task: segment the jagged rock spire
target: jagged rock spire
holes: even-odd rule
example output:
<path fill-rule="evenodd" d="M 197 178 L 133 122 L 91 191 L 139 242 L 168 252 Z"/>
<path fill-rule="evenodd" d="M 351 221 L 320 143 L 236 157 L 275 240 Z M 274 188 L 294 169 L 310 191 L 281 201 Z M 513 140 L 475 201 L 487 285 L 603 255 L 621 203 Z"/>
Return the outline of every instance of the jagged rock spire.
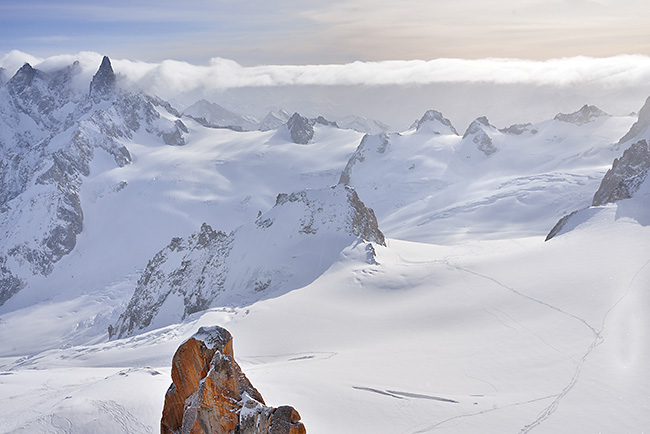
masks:
<path fill-rule="evenodd" d="M 107 56 L 104 56 L 101 64 L 96 74 L 94 75 L 90 85 L 90 97 L 97 102 L 103 99 L 107 99 L 112 93 L 115 87 L 116 80 L 116 76 L 113 70 L 110 60 Z"/>

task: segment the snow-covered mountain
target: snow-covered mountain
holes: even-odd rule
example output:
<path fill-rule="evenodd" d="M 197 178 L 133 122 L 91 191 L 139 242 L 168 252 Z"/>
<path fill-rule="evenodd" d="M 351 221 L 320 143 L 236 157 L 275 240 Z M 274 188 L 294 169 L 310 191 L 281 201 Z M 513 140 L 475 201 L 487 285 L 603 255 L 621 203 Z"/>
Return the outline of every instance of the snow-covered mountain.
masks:
<path fill-rule="evenodd" d="M 216 231 L 206 224 L 188 238 L 174 238 L 169 245 L 150 260 L 140 279 L 126 310 L 120 317 L 115 327 L 110 327 L 108 334 L 123 337 L 143 329 L 154 329 L 181 321 L 191 314 L 216 306 L 247 306 L 261 298 L 276 297 L 291 290 L 306 286 L 317 278 L 336 261 L 343 249 L 363 242 L 369 263 L 374 263 L 375 250 L 371 243 L 385 246 L 384 236 L 379 229 L 373 211 L 367 208 L 351 188 L 340 186 L 278 195 L 275 206 L 252 222 L 241 226 L 228 234 Z"/>
<path fill-rule="evenodd" d="M 411 130 L 401 133 L 366 136 L 348 162 L 339 181 L 355 188 L 366 203 L 375 210 L 383 230 L 391 236 L 414 241 L 447 242 L 469 238 L 524 236 L 545 234 L 561 216 L 571 211 L 576 204 L 588 206 L 607 166 L 620 153 L 611 146 L 629 129 L 634 119 L 630 117 L 600 117 L 589 123 L 577 124 L 553 119 L 536 124 L 516 125 L 498 130 L 484 116 L 472 122 L 463 136 L 458 136 L 450 122 L 437 112 L 429 110 Z"/>
<path fill-rule="evenodd" d="M 291 115 L 283 109 L 271 111 L 259 122 L 258 129 L 261 131 L 267 131 L 276 129 L 283 125 L 287 123 Z"/>
<path fill-rule="evenodd" d="M 429 110 L 405 132 L 366 131 L 359 119 L 348 124 L 279 111 L 266 120 L 265 132 L 206 127 L 207 119 L 184 116 L 163 99 L 141 93 L 114 72 L 107 57 L 79 92 L 78 64 L 55 70 L 24 65 L 14 76 L 0 79 L 0 295 L 0 433 L 37 432 L 157 432 L 175 349 L 202 326 L 226 325 L 238 342 L 237 361 L 271 406 L 295 404 L 311 433 L 472 433 L 641 432 L 647 427 L 650 387 L 645 370 L 650 360 L 645 329 L 650 278 L 648 148 L 650 141 L 650 102 L 635 116 L 610 116 L 591 105 L 549 120 L 498 128 L 481 115 L 462 134 L 438 110 Z M 578 210 L 549 243 L 543 239 L 559 218 Z"/>
<path fill-rule="evenodd" d="M 650 97 L 639 112 L 639 117 L 629 130 L 613 147 L 618 150 L 624 148 L 623 154 L 614 160 L 610 169 L 605 173 L 589 207 L 576 210 L 561 218 L 548 234 L 546 240 L 569 231 L 602 213 L 615 212 L 618 217 L 632 218 L 643 224 L 650 224 L 650 211 L 648 207 L 650 192 L 650 183 L 647 179 L 650 171 L 650 148 L 648 144 L 650 140 Z"/>
<path fill-rule="evenodd" d="M 136 132 L 141 131 L 167 145 L 185 145 L 183 134 L 188 132 L 182 121 L 165 112 L 170 118 L 163 117 L 164 108 L 157 100 L 139 94 L 119 91 L 109 58 L 105 57 L 91 83 L 87 94 L 75 93 L 70 85 L 71 78 L 75 73 L 75 65 L 47 74 L 37 70 L 26 63 L 0 90 L 2 133 L 0 144 L 2 159 L 0 166 L 1 204 L 0 229 L 5 235 L 0 250 L 1 276 L 0 283 L 0 305 L 25 286 L 29 275 L 50 275 L 55 263 L 74 249 L 84 221 L 80 192 L 83 179 L 90 175 L 90 165 L 98 151 L 107 154 L 116 168 L 130 164 L 133 159 L 123 142 L 131 140 Z"/>
<path fill-rule="evenodd" d="M 252 117 L 239 115 L 215 103 L 210 102 L 204 99 L 202 99 L 183 110 L 183 114 L 191 117 L 207 126 L 214 127 L 239 129 L 243 131 L 249 131 L 257 129 L 259 124 L 258 120 Z"/>

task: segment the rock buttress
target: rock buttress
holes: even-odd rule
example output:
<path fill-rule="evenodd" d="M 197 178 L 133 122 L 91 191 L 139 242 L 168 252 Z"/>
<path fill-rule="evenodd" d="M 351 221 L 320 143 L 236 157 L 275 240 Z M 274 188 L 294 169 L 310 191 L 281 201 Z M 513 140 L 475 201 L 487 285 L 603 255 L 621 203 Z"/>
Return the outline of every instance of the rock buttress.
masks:
<path fill-rule="evenodd" d="M 300 416 L 294 408 L 287 406 L 275 408 L 266 406 L 261 395 L 248 380 L 235 360 L 232 345 L 232 337 L 228 331 L 220 327 L 201 327 L 198 332 L 180 346 L 173 357 L 172 366 L 172 384 L 166 393 L 161 426 L 161 434 L 306 434 L 305 426 L 300 422 Z"/>

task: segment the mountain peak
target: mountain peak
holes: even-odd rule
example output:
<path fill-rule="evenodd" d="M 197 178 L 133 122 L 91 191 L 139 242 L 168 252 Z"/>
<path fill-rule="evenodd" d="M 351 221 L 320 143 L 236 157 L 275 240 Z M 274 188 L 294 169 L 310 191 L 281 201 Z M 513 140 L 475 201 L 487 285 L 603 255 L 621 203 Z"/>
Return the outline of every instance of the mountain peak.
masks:
<path fill-rule="evenodd" d="M 101 64 L 96 74 L 94 75 L 90 85 L 90 96 L 97 102 L 103 99 L 107 99 L 112 93 L 115 87 L 116 77 L 112 67 L 110 59 L 106 56 L 104 56 Z"/>
<path fill-rule="evenodd" d="M 308 144 L 312 140 L 314 135 L 313 122 L 309 119 L 295 112 L 287 122 L 286 124 L 293 142 L 297 144 Z"/>
<path fill-rule="evenodd" d="M 582 125 L 591 122 L 597 118 L 602 117 L 607 117 L 611 116 L 597 107 L 592 105 L 585 104 L 577 111 L 569 114 L 559 113 L 553 119 L 564 122 L 573 123 L 577 125 Z"/>
<path fill-rule="evenodd" d="M 260 122 L 258 127 L 259 131 L 267 131 L 275 129 L 286 123 L 290 118 L 290 114 L 283 109 L 273 110 L 268 113 L 264 119 Z"/>
<path fill-rule="evenodd" d="M 499 150 L 494 146 L 492 138 L 485 130 L 498 131 L 489 121 L 484 115 L 475 119 L 468 127 L 463 136 L 463 142 L 471 142 L 480 151 L 487 156 L 489 156 Z"/>
<path fill-rule="evenodd" d="M 8 88 L 15 93 L 21 93 L 25 88 L 29 86 L 37 74 L 37 70 L 32 67 L 29 63 L 25 63 L 14 75 L 7 83 Z"/>
<path fill-rule="evenodd" d="M 458 135 L 458 133 L 451 123 L 449 119 L 445 118 L 441 112 L 434 110 L 428 110 L 417 123 L 416 128 L 417 131 L 423 131 L 436 134 L 449 134 Z"/>

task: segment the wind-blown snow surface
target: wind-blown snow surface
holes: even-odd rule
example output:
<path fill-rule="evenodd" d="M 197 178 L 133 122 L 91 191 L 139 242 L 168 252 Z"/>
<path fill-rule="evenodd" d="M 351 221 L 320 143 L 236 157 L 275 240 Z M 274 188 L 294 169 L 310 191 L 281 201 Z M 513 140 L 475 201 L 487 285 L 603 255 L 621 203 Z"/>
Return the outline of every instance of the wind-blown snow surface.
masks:
<path fill-rule="evenodd" d="M 290 404 L 299 410 L 309 433 L 527 433 L 587 432 L 641 433 L 649 427 L 650 385 L 646 372 L 650 359 L 648 316 L 650 273 L 650 232 L 645 189 L 635 201 L 604 205 L 574 228 L 545 243 L 544 236 L 562 214 L 588 206 L 603 176 L 623 150 L 613 146 L 629 129 L 636 118 L 599 116 L 580 124 L 558 119 L 499 130 L 481 117 L 463 137 L 433 114 L 417 128 L 398 134 L 366 135 L 315 123 L 313 139 L 305 146 L 292 143 L 287 128 L 244 133 L 207 127 L 186 118 L 185 146 L 165 146 L 153 135 L 140 130 L 123 140 L 133 163 L 118 168 L 109 154 L 97 152 L 78 190 L 85 222 L 72 252 L 62 257 L 47 277 L 37 276 L 0 308 L 0 433 L 65 432 L 72 433 L 157 432 L 173 354 L 178 345 L 201 326 L 222 325 L 233 334 L 235 355 L 249 378 L 270 405 Z M 107 330 L 124 310 L 149 259 L 176 237 L 186 237 L 205 224 L 227 233 L 273 208 L 278 193 L 329 187 L 341 180 L 354 187 L 365 204 L 376 212 L 388 246 L 375 245 L 376 263 L 369 263 L 366 245 L 352 243 L 335 255 L 332 265 L 311 283 L 272 299 L 243 301 L 192 314 L 174 324 L 122 339 L 108 340 Z M 637 213 L 620 212 L 633 204 Z"/>

